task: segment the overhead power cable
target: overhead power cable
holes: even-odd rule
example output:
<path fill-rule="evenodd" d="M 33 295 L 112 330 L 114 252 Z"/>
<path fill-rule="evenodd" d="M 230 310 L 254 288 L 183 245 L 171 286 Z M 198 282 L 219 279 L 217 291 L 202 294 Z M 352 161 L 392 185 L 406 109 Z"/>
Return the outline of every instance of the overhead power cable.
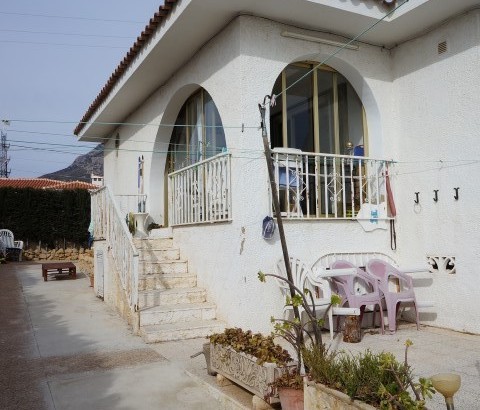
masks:
<path fill-rule="evenodd" d="M 70 121 L 48 120 L 40 120 L 18 119 L 7 119 L 11 123 L 17 122 L 26 123 L 40 123 L 63 124 L 74 124 L 97 125 L 131 126 L 151 126 L 160 127 L 181 128 L 185 127 L 189 128 L 208 129 L 218 128 L 229 129 L 258 129 L 258 125 L 254 125 L 250 126 L 242 125 L 229 126 L 223 125 L 210 125 L 188 124 L 172 124 L 150 123 L 122 122 L 114 122 L 92 121 Z M 6 119 L 1 121 L 7 121 Z"/>
<path fill-rule="evenodd" d="M 37 31 L 24 30 L 6 29 L 0 29 L 0 32 L 25 33 L 23 34 L 40 34 L 51 35 L 60 36 L 58 35 L 67 36 L 73 36 L 93 38 L 103 38 L 128 39 L 132 39 L 132 36 L 105 35 L 99 34 L 94 34 L 72 33 L 59 32 Z"/>
<path fill-rule="evenodd" d="M 26 44 L 43 45 L 66 46 L 71 47 L 75 47 L 98 48 L 121 49 L 125 49 L 125 47 L 123 46 L 96 45 L 88 44 L 80 44 L 64 43 L 42 42 L 27 41 L 11 40 L 0 40 L 0 43 L 19 44 Z"/>
<path fill-rule="evenodd" d="M 89 17 L 69 16 L 56 15 L 38 14 L 28 13 L 10 12 L 0 11 L 0 14 L 7 15 L 25 16 L 32 17 L 50 18 L 57 19 L 85 20 L 86 21 L 110 22 L 122 23 L 137 24 L 143 24 L 146 22 L 142 21 L 112 19 L 93 18 Z"/>
<path fill-rule="evenodd" d="M 326 64 L 329 60 L 335 56 L 350 45 L 359 39 L 365 34 L 371 30 L 404 5 L 410 0 L 405 0 L 400 4 L 392 9 L 381 18 L 376 21 L 365 29 L 360 33 L 350 40 L 341 46 L 334 52 L 332 53 L 306 73 L 299 78 L 279 93 L 274 97 L 276 98 L 286 92 L 292 87 L 310 75 L 313 71 L 322 66 Z"/>

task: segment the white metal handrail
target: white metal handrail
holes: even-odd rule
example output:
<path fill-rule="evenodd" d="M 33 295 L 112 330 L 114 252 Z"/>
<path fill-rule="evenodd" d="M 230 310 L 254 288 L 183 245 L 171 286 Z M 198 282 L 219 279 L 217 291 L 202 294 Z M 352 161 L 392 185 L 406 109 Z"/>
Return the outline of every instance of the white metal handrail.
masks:
<path fill-rule="evenodd" d="M 139 254 L 132 240 L 132 237 L 128 230 L 125 219 L 120 210 L 109 187 L 106 186 L 92 193 L 92 203 L 91 210 L 94 223 L 94 240 L 105 239 L 112 253 L 113 259 L 129 304 L 132 310 L 138 310 L 138 283 L 139 279 L 138 264 Z"/>
<path fill-rule="evenodd" d="M 386 189 L 386 179 L 387 171 L 390 161 L 354 156 L 298 152 L 288 149 L 276 148 L 272 154 L 275 166 L 275 179 L 283 216 L 287 218 L 332 219 L 351 219 L 360 218 L 359 213 L 364 204 L 378 205 L 386 210 L 388 206 L 388 197 Z M 378 219 L 389 219 L 386 214 L 377 216 Z"/>
<path fill-rule="evenodd" d="M 231 183 L 231 153 L 223 153 L 169 174 L 168 179 L 169 214 L 169 226 L 192 224 L 222 222 L 231 220 L 232 216 Z"/>
<path fill-rule="evenodd" d="M 131 212 L 146 212 L 146 208 L 147 194 L 133 194 L 125 195 L 115 195 L 115 199 L 117 203 L 119 208 L 123 215 L 126 215 Z"/>

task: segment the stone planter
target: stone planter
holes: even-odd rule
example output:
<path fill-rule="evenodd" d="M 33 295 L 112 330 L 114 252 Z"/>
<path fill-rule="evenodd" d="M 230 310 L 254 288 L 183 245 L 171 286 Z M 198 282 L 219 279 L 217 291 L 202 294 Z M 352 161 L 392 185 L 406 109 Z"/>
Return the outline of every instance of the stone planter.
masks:
<path fill-rule="evenodd" d="M 329 409 L 334 410 L 375 410 L 375 407 L 359 401 L 352 401 L 349 396 L 341 392 L 329 388 L 321 384 L 310 381 L 306 381 L 304 385 L 304 410 L 325 410 Z"/>
<path fill-rule="evenodd" d="M 244 353 L 240 353 L 230 348 L 214 344 L 210 344 L 210 369 L 218 373 L 251 392 L 261 398 L 267 397 L 270 392 L 269 384 L 271 383 L 285 371 L 285 368 L 278 367 L 273 363 L 265 363 L 261 365 L 256 363 L 256 358 L 250 355 Z"/>

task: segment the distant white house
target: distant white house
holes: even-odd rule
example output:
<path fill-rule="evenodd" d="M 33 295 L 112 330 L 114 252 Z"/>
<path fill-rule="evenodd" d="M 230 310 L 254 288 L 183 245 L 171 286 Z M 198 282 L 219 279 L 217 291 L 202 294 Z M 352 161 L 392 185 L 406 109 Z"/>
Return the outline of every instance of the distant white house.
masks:
<path fill-rule="evenodd" d="M 477 285 L 480 267 L 479 175 L 480 83 L 480 11 L 476 0 L 411 0 L 407 2 L 324 0 L 167 0 L 105 85 L 75 131 L 81 140 L 105 142 L 104 179 L 113 196 L 145 194 L 149 221 L 171 228 L 174 243 L 210 299 L 217 307 L 217 317 L 229 324 L 269 332 L 269 317 L 281 311 L 283 302 L 274 283 L 260 284 L 257 279 L 258 270 L 269 271 L 282 254 L 277 233 L 271 241 L 262 238 L 262 220 L 273 211 L 263 148 L 258 105 L 268 96 L 276 95 L 274 106 L 267 97 L 266 125 L 272 148 L 289 252 L 310 264 L 328 253 L 381 252 L 393 258 L 400 266 L 430 266 L 433 274 L 418 274 L 415 284 L 418 299 L 434 301 L 435 307 L 420 315 L 423 323 L 480 334 L 480 289 Z M 139 281 L 129 278 L 122 285 L 134 293 Z M 138 163 L 140 155 L 144 157 L 141 193 Z M 396 248 L 392 230 L 390 220 L 396 221 Z M 106 276 L 114 269 L 104 266 Z M 136 307 L 136 295 L 129 302 Z"/>
<path fill-rule="evenodd" d="M 98 176 L 92 173 L 91 176 L 91 183 L 97 186 L 103 186 L 103 176 Z"/>

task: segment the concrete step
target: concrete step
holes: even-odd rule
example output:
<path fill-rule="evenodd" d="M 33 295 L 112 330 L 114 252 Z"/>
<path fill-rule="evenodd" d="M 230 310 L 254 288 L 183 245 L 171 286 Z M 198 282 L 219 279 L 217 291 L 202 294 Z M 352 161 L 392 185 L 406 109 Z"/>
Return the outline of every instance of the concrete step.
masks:
<path fill-rule="evenodd" d="M 140 333 L 147 344 L 148 343 L 165 342 L 167 341 L 182 340 L 195 338 L 206 337 L 211 334 L 224 331 L 226 325 L 222 322 L 215 320 L 186 322 L 156 325 L 142 326 L 140 328 Z"/>
<path fill-rule="evenodd" d="M 163 261 L 168 260 L 180 260 L 180 250 L 172 248 L 160 248 L 158 249 L 138 249 L 139 253 L 139 257 L 140 261 L 155 262 Z"/>
<path fill-rule="evenodd" d="M 137 249 L 158 249 L 171 248 L 173 245 L 173 238 L 165 238 L 145 239 L 133 238 L 133 241 Z"/>
<path fill-rule="evenodd" d="M 149 307 L 174 304 L 195 303 L 202 303 L 206 301 L 206 289 L 194 287 L 192 288 L 180 288 L 161 290 L 152 290 L 139 292 L 139 308 L 142 309 Z"/>
<path fill-rule="evenodd" d="M 142 275 L 155 274 L 188 273 L 188 266 L 186 261 L 178 260 L 165 260 L 160 262 L 152 262 L 144 261 L 139 264 L 139 274 Z"/>
<path fill-rule="evenodd" d="M 184 288 L 195 287 L 197 283 L 197 278 L 196 274 L 186 273 L 172 273 L 170 274 L 156 274 L 140 275 L 139 280 L 139 291 L 167 289 L 180 288 Z"/>
<path fill-rule="evenodd" d="M 216 306 L 212 303 L 204 302 L 206 303 L 199 303 L 179 304 L 159 306 L 148 308 L 140 311 L 140 322 L 141 326 L 155 325 L 160 324 L 187 322 L 202 320 L 214 320 L 216 317 Z"/>

